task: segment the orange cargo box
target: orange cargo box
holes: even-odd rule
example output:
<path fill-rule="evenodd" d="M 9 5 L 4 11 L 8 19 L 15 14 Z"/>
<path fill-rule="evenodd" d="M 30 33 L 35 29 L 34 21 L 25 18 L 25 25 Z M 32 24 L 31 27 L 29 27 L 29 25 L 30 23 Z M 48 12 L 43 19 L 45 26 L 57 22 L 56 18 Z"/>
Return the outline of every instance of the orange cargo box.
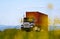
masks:
<path fill-rule="evenodd" d="M 31 18 L 34 19 L 35 26 L 36 25 L 40 27 L 45 30 L 48 30 L 48 15 L 44 14 L 40 12 L 26 12 L 26 16 L 27 18 Z"/>

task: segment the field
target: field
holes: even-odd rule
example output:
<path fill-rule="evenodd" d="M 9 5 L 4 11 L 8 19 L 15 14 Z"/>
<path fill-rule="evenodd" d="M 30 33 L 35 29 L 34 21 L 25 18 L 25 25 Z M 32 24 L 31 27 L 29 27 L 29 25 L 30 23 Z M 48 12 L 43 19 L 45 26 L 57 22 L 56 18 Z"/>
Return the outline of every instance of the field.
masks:
<path fill-rule="evenodd" d="M 22 31 L 19 29 L 5 29 L 4 31 L 0 31 L 0 39 L 60 39 L 60 30 L 48 31 L 49 32 L 43 31 L 37 32 L 33 31 L 29 32 Z"/>

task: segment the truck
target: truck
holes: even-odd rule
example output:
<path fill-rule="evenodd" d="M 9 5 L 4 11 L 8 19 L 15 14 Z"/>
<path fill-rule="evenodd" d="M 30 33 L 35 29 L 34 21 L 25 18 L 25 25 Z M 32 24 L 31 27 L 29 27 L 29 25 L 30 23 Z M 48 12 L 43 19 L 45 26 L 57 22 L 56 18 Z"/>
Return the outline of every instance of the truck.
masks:
<path fill-rule="evenodd" d="M 24 20 L 22 26 L 21 24 L 21 29 L 27 31 L 43 31 L 41 30 L 45 31 L 48 31 L 48 15 L 40 12 L 26 12 L 26 17 L 22 19 Z"/>

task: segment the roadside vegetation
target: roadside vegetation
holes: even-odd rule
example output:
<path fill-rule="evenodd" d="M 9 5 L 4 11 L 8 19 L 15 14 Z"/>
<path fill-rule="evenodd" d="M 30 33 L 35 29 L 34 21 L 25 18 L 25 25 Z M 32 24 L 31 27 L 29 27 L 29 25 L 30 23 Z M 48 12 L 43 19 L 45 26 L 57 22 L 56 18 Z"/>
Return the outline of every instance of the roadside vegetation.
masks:
<path fill-rule="evenodd" d="M 44 31 L 37 32 L 33 31 L 29 32 L 22 31 L 19 29 L 5 29 L 4 31 L 0 31 L 0 39 L 60 39 L 60 30 L 55 30 L 46 32 Z"/>

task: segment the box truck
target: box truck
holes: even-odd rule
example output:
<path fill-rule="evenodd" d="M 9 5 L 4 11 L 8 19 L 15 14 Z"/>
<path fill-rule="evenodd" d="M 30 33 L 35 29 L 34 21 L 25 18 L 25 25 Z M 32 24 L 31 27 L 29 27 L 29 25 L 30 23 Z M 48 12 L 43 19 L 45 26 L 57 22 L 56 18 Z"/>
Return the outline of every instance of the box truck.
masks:
<path fill-rule="evenodd" d="M 31 31 L 48 31 L 48 15 L 40 12 L 26 12 L 26 17 L 23 18 L 23 23 L 21 27 L 22 30 Z"/>

